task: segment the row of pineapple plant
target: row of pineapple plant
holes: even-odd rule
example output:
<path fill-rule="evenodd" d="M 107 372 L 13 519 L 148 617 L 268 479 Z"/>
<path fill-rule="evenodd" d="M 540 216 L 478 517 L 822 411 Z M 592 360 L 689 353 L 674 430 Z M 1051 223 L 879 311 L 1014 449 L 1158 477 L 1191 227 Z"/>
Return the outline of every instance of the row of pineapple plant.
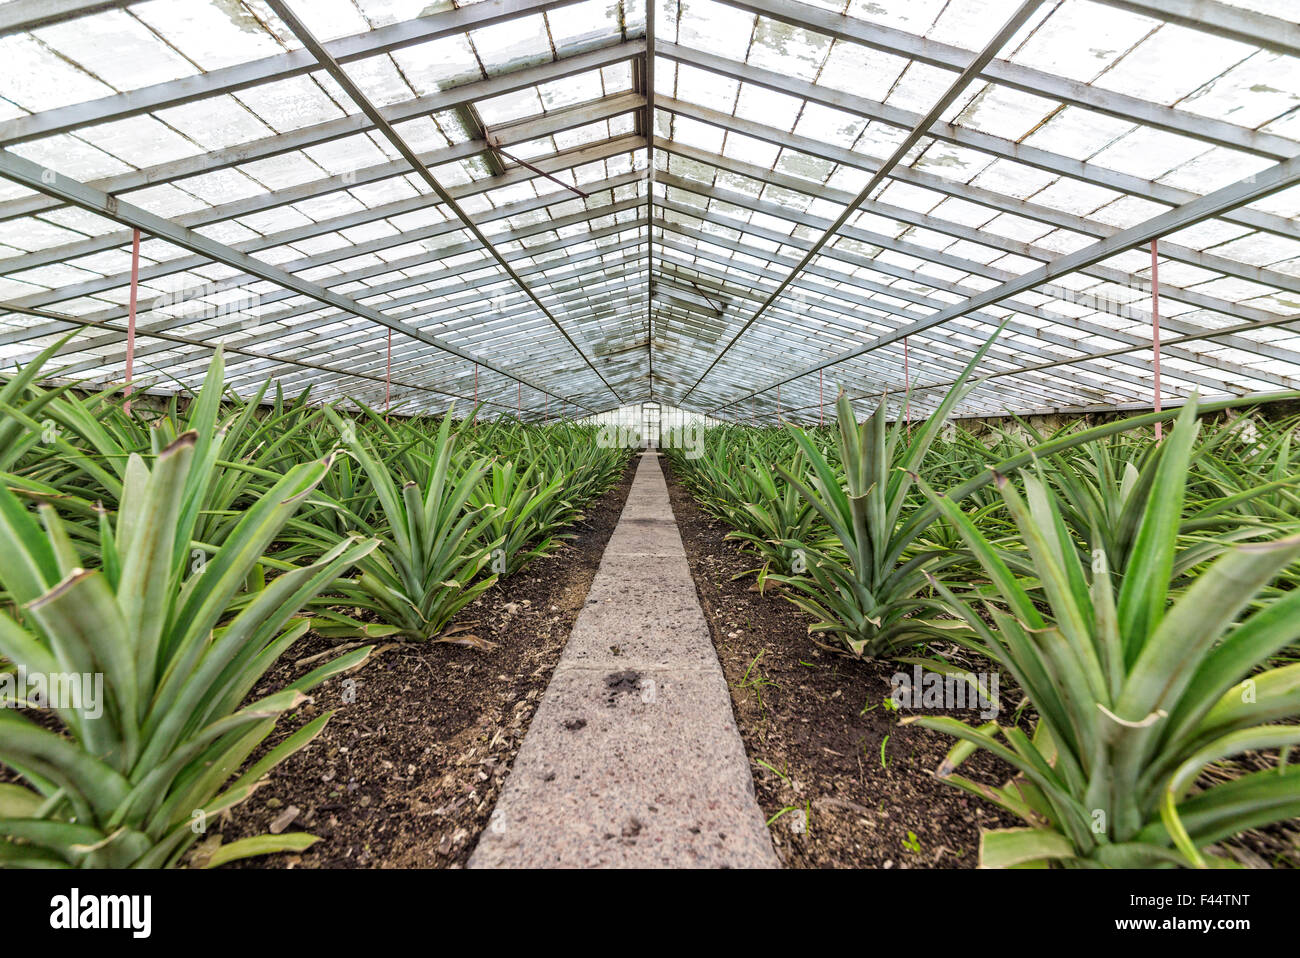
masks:
<path fill-rule="evenodd" d="M 1238 411 L 1251 401 L 1187 402 L 1161 443 L 1151 434 L 1157 413 L 1044 435 L 1025 424 L 978 437 L 948 421 L 953 408 L 967 392 L 982 349 L 927 420 L 890 423 L 885 400 L 861 423 L 847 397 L 839 397 L 834 429 L 717 427 L 706 434 L 700 456 L 670 451 L 676 473 L 704 508 L 732 527 L 729 535 L 758 560 L 757 577 L 809 614 L 813 638 L 854 656 L 892 658 L 950 671 L 945 660 L 927 651 L 932 642 L 954 643 L 991 662 L 1023 690 L 1028 708 L 1009 721 L 974 726 L 944 715 L 907 718 L 958 739 L 938 775 L 1024 821 L 1024 827 L 985 832 L 980 862 L 987 867 L 1201 867 L 1230 864 L 1215 844 L 1249 829 L 1300 815 L 1300 769 L 1286 760 L 1300 736 L 1300 517 L 1300 458 L 1293 453 L 1297 421 Z M 996 790 L 962 776 L 961 767 L 977 749 L 993 753 L 1017 770 L 1013 779 Z M 1215 763 L 1260 750 L 1279 756 L 1271 768 L 1243 775 L 1203 776 Z"/>
<path fill-rule="evenodd" d="M 339 638 L 433 640 L 446 633 L 457 613 L 499 580 L 555 549 L 585 507 L 618 480 L 630 453 L 598 444 L 595 431 L 570 424 L 542 427 L 448 415 L 435 419 L 384 416 L 357 403 L 347 410 L 313 403 L 309 392 L 288 399 L 269 385 L 242 399 L 227 391 L 219 352 L 198 394 L 128 409 L 119 387 L 95 392 L 42 385 L 59 345 L 0 383 L 0 678 L 24 676 L 96 676 L 101 694 L 60 702 L 5 701 L 0 711 L 0 867 L 165 867 L 183 863 L 210 820 L 248 798 L 271 769 L 317 737 L 333 714 L 327 711 L 260 753 L 279 721 L 325 680 L 362 665 L 374 647 L 353 642 L 284 688 L 253 699 L 250 694 L 283 653 L 310 630 Z M 311 845 L 311 834 L 260 835 L 205 850 L 206 865 Z"/>

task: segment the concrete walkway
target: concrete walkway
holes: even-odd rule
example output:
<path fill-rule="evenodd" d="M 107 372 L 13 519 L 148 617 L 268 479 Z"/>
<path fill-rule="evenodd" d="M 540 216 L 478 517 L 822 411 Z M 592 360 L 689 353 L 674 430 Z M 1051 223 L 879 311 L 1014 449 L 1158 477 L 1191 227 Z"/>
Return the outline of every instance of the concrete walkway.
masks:
<path fill-rule="evenodd" d="M 625 506 L 558 666 L 523 742 L 491 820 L 468 864 L 473 867 L 779 867 L 753 788 L 747 757 L 732 715 L 729 694 L 696 593 L 656 452 L 643 454 Z"/>

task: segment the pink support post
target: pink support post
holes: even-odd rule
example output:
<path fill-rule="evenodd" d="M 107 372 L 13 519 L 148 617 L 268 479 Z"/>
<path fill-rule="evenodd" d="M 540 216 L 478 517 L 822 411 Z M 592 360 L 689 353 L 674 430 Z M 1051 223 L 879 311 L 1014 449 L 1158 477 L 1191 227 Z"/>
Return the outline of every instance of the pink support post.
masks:
<path fill-rule="evenodd" d="M 1151 275 L 1152 297 L 1153 345 L 1154 409 L 1157 413 L 1162 411 L 1161 399 L 1160 342 L 1159 307 L 1158 256 L 1157 254 L 1158 241 L 1154 239 L 1151 243 Z M 1163 423 L 1158 420 L 1155 424 L 1155 437 L 1157 442 L 1163 441 Z"/>
<path fill-rule="evenodd" d="M 910 379 L 908 355 L 908 338 L 904 336 L 903 343 L 904 374 L 905 410 L 905 426 L 910 434 Z"/>
<path fill-rule="evenodd" d="M 130 416 L 131 406 L 129 399 L 132 389 L 133 360 L 134 356 L 137 308 L 140 240 L 140 230 L 133 230 L 131 280 L 130 286 L 128 324 L 125 365 L 124 395 L 126 399 L 123 410 Z"/>
<path fill-rule="evenodd" d="M 386 367 L 385 384 L 385 419 L 387 420 L 390 406 L 391 366 L 392 328 L 388 329 L 387 346 Z"/>
<path fill-rule="evenodd" d="M 819 426 L 824 425 L 824 405 L 823 370 L 819 369 Z"/>

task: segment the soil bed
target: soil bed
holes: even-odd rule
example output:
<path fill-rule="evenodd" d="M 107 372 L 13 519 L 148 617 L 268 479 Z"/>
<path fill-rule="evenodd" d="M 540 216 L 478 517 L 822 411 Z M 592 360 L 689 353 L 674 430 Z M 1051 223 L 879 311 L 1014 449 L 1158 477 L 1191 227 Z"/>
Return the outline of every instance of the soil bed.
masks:
<path fill-rule="evenodd" d="M 979 830 L 1022 824 L 933 776 L 955 740 L 929 730 L 898 725 L 900 717 L 921 712 L 889 710 L 882 703 L 892 694 L 891 676 L 904 667 L 893 663 L 860 660 L 818 648 L 806 633 L 811 619 L 773 590 L 763 595 L 752 589 L 753 577 L 732 578 L 757 564 L 724 538 L 728 528 L 702 511 L 666 465 L 670 497 L 702 604 L 732 695 L 733 710 L 750 760 L 759 803 L 770 826 L 776 850 L 788 867 L 973 868 L 978 864 Z M 963 775 L 999 786 L 1011 775 L 1010 766 L 981 753 L 962 765 Z M 978 715 L 973 709 L 942 712 L 966 721 Z"/>
<path fill-rule="evenodd" d="M 933 774 L 955 740 L 923 728 L 899 726 L 899 717 L 924 711 L 890 712 L 880 704 L 892 692 L 890 677 L 907 666 L 855 659 L 819 649 L 806 634 L 811 619 L 773 590 L 764 596 L 753 589 L 754 576 L 732 579 L 757 564 L 724 537 L 729 528 L 701 510 L 664 461 L 670 496 L 701 602 L 732 694 L 733 710 L 750 758 L 759 803 L 768 819 L 791 807 L 805 808 L 806 828 L 788 810 L 770 826 L 778 853 L 789 867 L 976 867 L 981 828 L 1022 827 L 1025 823 L 938 780 Z M 1246 831 L 1216 849 L 1249 867 L 1300 867 L 1300 819 Z M 1006 783 L 1012 767 L 982 752 L 962 764 L 963 775 L 994 786 Z M 1276 753 L 1250 753 L 1231 762 L 1237 774 L 1278 764 Z M 1009 710 L 1022 696 L 1003 676 L 1001 724 L 1009 724 Z M 976 712 L 953 710 L 942 713 L 970 721 Z"/>
<path fill-rule="evenodd" d="M 631 463 L 618 484 L 590 507 L 585 518 L 567 530 L 576 536 L 553 555 L 530 564 L 468 606 L 456 620 L 475 635 L 498 645 L 490 651 L 447 644 L 397 643 L 372 656 L 360 669 L 329 681 L 313 692 L 314 701 L 277 729 L 271 745 L 324 710 L 337 710 L 322 734 L 272 772 L 266 784 L 215 827 L 227 842 L 282 826 L 281 831 L 307 831 L 322 839 L 304 852 L 252 858 L 226 867 L 375 868 L 458 867 L 465 863 L 489 817 L 515 755 L 588 592 L 631 485 L 635 463 Z M 277 689 L 319 663 L 297 664 L 337 644 L 309 633 L 283 657 L 254 694 Z"/>

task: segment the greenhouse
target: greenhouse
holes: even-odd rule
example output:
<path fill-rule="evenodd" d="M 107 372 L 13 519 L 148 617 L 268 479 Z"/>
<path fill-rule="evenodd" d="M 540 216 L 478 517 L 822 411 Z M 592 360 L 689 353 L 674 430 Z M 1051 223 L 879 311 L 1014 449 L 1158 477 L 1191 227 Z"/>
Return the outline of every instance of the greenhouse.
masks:
<path fill-rule="evenodd" d="M 3 0 L 0 30 L 0 869 L 179 869 L 222 874 L 320 869 L 980 869 L 1281 871 L 1300 867 L 1300 109 L 1300 6 L 1289 0 Z M 63 881 L 50 927 L 83 928 L 77 888 Z"/>

